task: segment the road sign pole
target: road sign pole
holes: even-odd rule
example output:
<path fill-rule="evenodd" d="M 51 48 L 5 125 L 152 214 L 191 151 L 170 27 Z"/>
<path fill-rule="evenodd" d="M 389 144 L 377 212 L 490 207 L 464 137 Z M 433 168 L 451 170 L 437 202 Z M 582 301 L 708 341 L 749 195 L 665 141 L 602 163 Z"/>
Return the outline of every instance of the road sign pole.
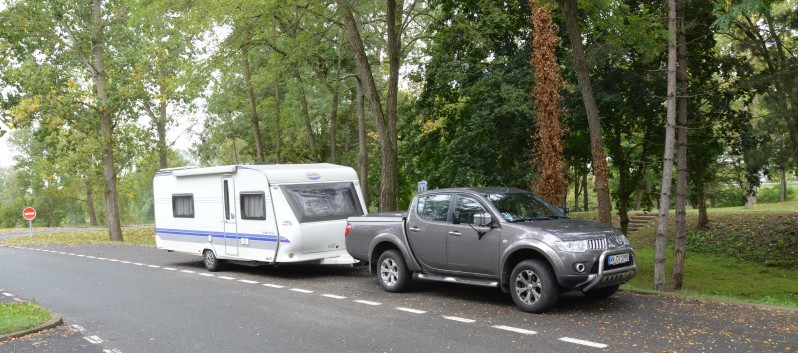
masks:
<path fill-rule="evenodd" d="M 32 220 L 29 220 L 29 239 L 32 239 Z"/>

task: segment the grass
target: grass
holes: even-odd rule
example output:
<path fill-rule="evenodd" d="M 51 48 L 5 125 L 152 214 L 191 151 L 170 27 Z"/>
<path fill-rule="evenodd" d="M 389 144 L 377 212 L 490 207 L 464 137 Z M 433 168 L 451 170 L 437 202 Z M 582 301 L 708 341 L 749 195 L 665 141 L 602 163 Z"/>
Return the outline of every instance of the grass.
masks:
<path fill-rule="evenodd" d="M 687 210 L 687 246 L 685 260 L 684 289 L 677 293 L 681 295 L 792 307 L 798 307 L 798 200 L 779 203 L 758 204 L 749 209 L 738 207 L 709 209 L 710 229 L 706 231 L 692 230 L 697 218 L 697 210 Z M 639 274 L 625 288 L 653 290 L 654 248 L 657 222 L 653 220 L 649 225 L 630 235 L 630 239 L 638 254 Z M 673 254 L 674 212 L 670 213 L 669 221 L 668 249 L 666 253 L 666 287 L 670 285 Z M 590 213 L 580 214 L 579 218 L 591 218 Z"/>
<path fill-rule="evenodd" d="M 106 244 L 117 243 L 109 240 L 108 230 L 77 230 L 79 231 L 62 232 L 47 234 L 37 235 L 31 238 L 26 236 L 8 239 L 2 241 L 7 244 L 49 244 L 53 243 L 66 244 L 78 244 L 91 243 Z M 135 228 L 122 228 L 124 244 L 143 245 L 155 245 L 155 233 L 153 227 L 139 227 Z"/>
<path fill-rule="evenodd" d="M 4 335 L 37 326 L 51 320 L 51 314 L 46 310 L 36 305 L 35 302 L 22 302 L 20 303 L 0 303 L 0 335 Z"/>

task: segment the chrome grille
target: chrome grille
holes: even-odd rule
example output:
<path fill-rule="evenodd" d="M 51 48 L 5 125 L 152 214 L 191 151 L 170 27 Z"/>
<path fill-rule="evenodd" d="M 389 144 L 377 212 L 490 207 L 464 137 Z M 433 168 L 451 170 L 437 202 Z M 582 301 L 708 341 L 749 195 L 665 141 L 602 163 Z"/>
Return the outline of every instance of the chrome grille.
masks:
<path fill-rule="evenodd" d="M 608 237 L 609 241 L 609 244 L 611 248 L 616 248 L 621 246 L 624 245 L 624 242 L 621 236 L 610 236 Z"/>
<path fill-rule="evenodd" d="M 591 250 L 603 250 L 607 249 L 607 240 L 604 238 L 600 238 L 598 239 L 592 239 L 588 240 L 588 248 Z"/>

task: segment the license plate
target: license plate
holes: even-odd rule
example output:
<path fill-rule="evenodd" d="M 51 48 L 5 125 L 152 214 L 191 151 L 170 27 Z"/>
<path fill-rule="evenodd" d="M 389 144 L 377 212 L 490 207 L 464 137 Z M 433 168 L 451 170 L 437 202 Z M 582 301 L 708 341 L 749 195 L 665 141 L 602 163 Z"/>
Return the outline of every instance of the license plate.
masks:
<path fill-rule="evenodd" d="M 623 253 L 625 254 L 612 255 L 607 257 L 607 264 L 611 266 L 614 265 L 622 264 L 626 263 L 630 261 L 629 253 Z"/>

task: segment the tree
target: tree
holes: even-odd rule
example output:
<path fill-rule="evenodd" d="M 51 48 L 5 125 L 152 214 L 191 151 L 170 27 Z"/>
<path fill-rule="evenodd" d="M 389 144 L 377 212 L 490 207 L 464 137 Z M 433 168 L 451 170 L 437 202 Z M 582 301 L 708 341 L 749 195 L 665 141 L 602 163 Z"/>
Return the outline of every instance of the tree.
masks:
<path fill-rule="evenodd" d="M 662 185 L 659 208 L 658 223 L 656 231 L 655 252 L 654 285 L 655 289 L 661 291 L 665 289 L 665 258 L 671 190 L 676 116 L 676 76 L 677 56 L 676 49 L 677 43 L 676 0 L 668 0 L 668 29 L 669 33 L 668 48 L 668 58 L 667 75 L 668 79 L 667 90 L 667 108 L 665 129 L 666 133 L 663 160 Z"/>
<path fill-rule="evenodd" d="M 577 0 L 558 0 L 559 5 L 563 9 L 570 40 L 574 65 L 582 95 L 589 125 L 593 166 L 598 203 L 599 222 L 611 224 L 611 206 L 609 194 L 608 172 L 605 149 L 601 133 L 600 119 L 594 96 L 589 74 L 585 63 L 581 32 L 579 26 L 577 15 Z"/>
<path fill-rule="evenodd" d="M 688 101 L 685 89 L 688 85 L 687 68 L 687 48 L 685 28 L 685 16 L 684 1 L 680 1 L 677 7 L 678 31 L 677 36 L 677 86 L 682 88 L 682 94 L 678 95 L 676 103 L 678 108 L 678 137 L 677 170 L 676 215 L 675 221 L 676 229 L 674 248 L 674 262 L 672 271 L 671 290 L 678 290 L 682 289 L 684 274 L 684 259 L 686 248 L 686 213 L 687 191 L 687 127 Z"/>
<path fill-rule="evenodd" d="M 529 0 L 532 11 L 533 34 L 531 63 L 535 70 L 535 86 L 532 92 L 537 108 L 537 128 L 535 136 L 535 148 L 538 158 L 532 163 L 539 168 L 540 175 L 534 183 L 534 189 L 539 196 L 553 204 L 567 207 L 562 202 L 562 194 L 567 191 L 567 182 L 564 177 L 565 165 L 563 159 L 562 137 L 564 133 L 560 126 L 560 95 L 559 91 L 562 80 L 558 71 L 558 65 L 555 53 L 558 39 L 554 30 L 554 25 L 546 5 L 538 6 L 537 0 Z"/>

